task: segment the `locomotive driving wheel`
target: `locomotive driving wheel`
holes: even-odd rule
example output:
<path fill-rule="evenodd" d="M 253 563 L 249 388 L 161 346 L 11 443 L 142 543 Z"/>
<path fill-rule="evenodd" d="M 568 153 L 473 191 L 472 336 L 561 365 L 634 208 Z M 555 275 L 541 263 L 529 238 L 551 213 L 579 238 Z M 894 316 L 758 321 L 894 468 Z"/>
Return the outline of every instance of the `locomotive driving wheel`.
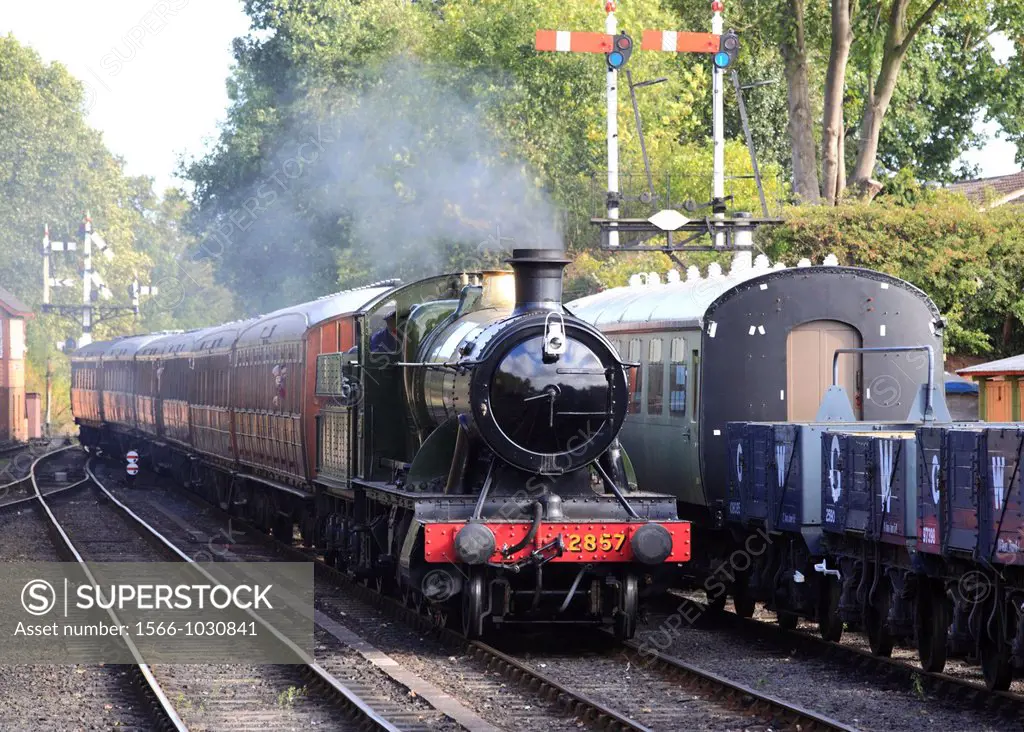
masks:
<path fill-rule="evenodd" d="M 412 610 L 418 614 L 422 614 L 424 602 L 423 595 L 407 581 L 402 583 L 401 588 L 401 599 L 404 606 Z"/>
<path fill-rule="evenodd" d="M 636 574 L 627 574 L 622 580 L 619 602 L 614 618 L 614 633 L 616 638 L 620 640 L 629 640 L 633 638 L 636 628 L 638 608 L 639 584 Z"/>
<path fill-rule="evenodd" d="M 462 632 L 468 639 L 477 639 L 483 636 L 485 606 L 484 608 L 485 584 L 483 575 L 479 572 L 473 572 L 462 588 L 462 601 L 461 610 Z"/>

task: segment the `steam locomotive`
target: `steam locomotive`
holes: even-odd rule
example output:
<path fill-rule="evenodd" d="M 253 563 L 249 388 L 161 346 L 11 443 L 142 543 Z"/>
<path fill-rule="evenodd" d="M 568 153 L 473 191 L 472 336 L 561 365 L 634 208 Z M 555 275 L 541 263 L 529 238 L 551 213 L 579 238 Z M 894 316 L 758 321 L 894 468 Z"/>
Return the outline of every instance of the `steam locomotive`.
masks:
<path fill-rule="evenodd" d="M 659 587 L 672 567 L 690 560 L 689 522 L 678 520 L 675 496 L 640 491 L 629 458 L 617 440 L 627 406 L 627 365 L 600 331 L 561 307 L 564 256 L 560 250 L 516 249 L 510 262 L 513 270 L 434 276 L 406 285 L 391 281 L 352 290 L 248 320 L 192 332 L 136 336 L 85 346 L 72 356 L 72 405 L 83 445 L 109 453 L 136 449 L 155 470 L 167 471 L 212 501 L 290 542 L 297 524 L 304 541 L 337 566 L 444 619 L 457 615 L 467 636 L 515 623 L 556 622 L 610 625 L 622 639 L 633 636 L 641 594 Z"/>
<path fill-rule="evenodd" d="M 692 521 L 697 554 L 686 568 L 690 585 L 704 588 L 713 606 L 723 607 L 728 590 L 738 614 L 750 617 L 758 600 L 776 611 L 781 626 L 794 628 L 800 616 L 817 621 L 823 638 L 837 641 L 848 626 L 864 628 L 874 653 L 888 656 L 899 640 L 914 640 L 924 669 L 940 672 L 950 652 L 978 658 L 988 687 L 1004 690 L 1024 663 L 1024 489 L 1020 470 L 1024 456 L 1024 424 L 952 423 L 935 367 L 942 363 L 944 319 L 928 296 L 903 280 L 865 269 L 830 266 L 769 267 L 767 258 L 738 253 L 729 273 L 713 264 L 705 278 L 693 267 L 686 276 L 612 289 L 567 304 L 572 312 L 600 328 L 627 359 L 641 363 L 630 385 L 629 407 L 621 439 L 633 461 L 640 483 L 678 496 L 681 516 Z"/>

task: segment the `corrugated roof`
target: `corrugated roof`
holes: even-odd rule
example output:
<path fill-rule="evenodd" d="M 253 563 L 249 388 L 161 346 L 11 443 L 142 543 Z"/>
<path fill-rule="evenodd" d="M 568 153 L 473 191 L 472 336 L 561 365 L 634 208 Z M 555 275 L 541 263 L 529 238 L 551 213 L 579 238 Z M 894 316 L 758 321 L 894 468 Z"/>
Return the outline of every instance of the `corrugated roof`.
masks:
<path fill-rule="evenodd" d="M 699 327 L 701 319 L 708 308 L 722 293 L 743 282 L 773 271 L 766 264 L 766 257 L 759 266 L 735 269 L 727 273 L 703 277 L 692 271 L 688 279 L 660 284 L 636 285 L 614 288 L 566 303 L 567 309 L 578 317 L 600 328 L 612 330 L 650 323 L 671 323 L 678 327 Z"/>
<path fill-rule="evenodd" d="M 132 360 L 138 350 L 147 344 L 162 337 L 160 334 L 146 334 L 126 337 L 112 341 L 103 354 L 103 360 Z"/>
<path fill-rule="evenodd" d="M 299 339 L 308 328 L 326 320 L 343 315 L 360 312 L 366 307 L 384 295 L 393 291 L 395 287 L 393 283 L 389 282 L 384 284 L 367 286 L 328 295 L 313 301 L 277 310 L 260 317 L 247 324 L 240 334 L 238 340 L 239 345 L 254 342 L 258 343 L 267 338 L 278 341 Z"/>
<path fill-rule="evenodd" d="M 992 206 L 997 206 L 1020 199 L 1024 199 L 1024 170 L 1020 172 L 1008 175 L 959 182 L 948 185 L 948 190 L 963 194 L 971 201 L 979 204 L 984 203 L 988 196 Z"/>
<path fill-rule="evenodd" d="M 973 366 L 958 370 L 956 373 L 962 376 L 978 376 L 1012 374 L 1024 374 L 1024 353 L 1011 357 L 997 360 Z"/>

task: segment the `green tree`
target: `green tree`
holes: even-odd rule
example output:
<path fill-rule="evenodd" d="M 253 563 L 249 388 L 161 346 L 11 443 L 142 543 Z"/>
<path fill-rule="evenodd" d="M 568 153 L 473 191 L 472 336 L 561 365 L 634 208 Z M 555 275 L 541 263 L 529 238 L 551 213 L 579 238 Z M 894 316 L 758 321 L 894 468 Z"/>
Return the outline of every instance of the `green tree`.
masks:
<path fill-rule="evenodd" d="M 59 64 L 44 64 L 37 54 L 11 36 L 0 37 L 0 190 L 0 254 L 5 266 L 0 272 L 0 284 L 38 311 L 42 298 L 42 252 L 43 226 L 48 224 L 53 241 L 75 240 L 84 214 L 90 211 L 95 231 L 103 236 L 116 256 L 111 262 L 101 255 L 94 256 L 95 266 L 113 293 L 112 300 L 98 299 L 97 305 L 129 302 L 128 284 L 136 275 L 143 284 L 149 284 L 153 268 L 169 270 L 168 245 L 178 233 L 186 202 L 170 196 L 162 203 L 153 196 L 151 179 L 126 177 L 121 161 L 108 153 L 99 134 L 83 120 L 87 104 L 82 85 Z M 41 390 L 46 360 L 52 358 L 55 375 L 55 412 L 61 422 L 68 423 L 68 358 L 55 352 L 55 342 L 78 337 L 82 330 L 78 322 L 66 317 L 39 314 L 28 326 L 28 385 Z M 210 324 L 227 312 L 223 293 L 209 294 L 201 302 L 170 308 L 168 313 L 145 315 L 140 323 L 130 315 L 93 322 L 95 339 L 148 329 L 174 327 L 179 314 L 187 325 Z M 53 303 L 81 304 L 81 261 L 78 253 L 55 253 L 52 257 L 52 277 L 73 280 L 76 286 L 51 290 Z"/>
<path fill-rule="evenodd" d="M 772 260 L 793 263 L 803 256 L 820 263 L 828 254 L 836 254 L 841 263 L 883 271 L 911 282 L 932 298 L 947 321 L 946 342 L 948 351 L 979 354 L 1010 355 L 1024 349 L 1024 296 L 1019 285 L 1024 279 L 1024 227 L 1013 207 L 1001 207 L 985 213 L 964 198 L 943 191 L 926 193 L 903 188 L 904 200 L 892 200 L 895 196 L 880 196 L 872 206 L 858 201 L 837 207 L 795 206 L 786 211 L 784 226 L 759 230 L 758 239 Z"/>
<path fill-rule="evenodd" d="M 217 148 L 186 170 L 196 185 L 194 229 L 202 236 L 202 249 L 217 253 L 217 277 L 238 292 L 247 311 L 264 309 L 384 275 L 409 276 L 437 268 L 494 265 L 512 242 L 551 242 L 554 229 L 572 250 L 596 246 L 597 232 L 588 220 L 604 199 L 604 59 L 599 55 L 537 53 L 533 48 L 537 28 L 602 29 L 604 9 L 582 0 L 554 5 L 536 0 L 454 0 L 439 6 L 412 6 L 392 0 L 249 3 L 255 32 L 235 43 L 238 65 L 229 86 L 234 102 Z M 658 194 L 667 195 L 665 181 L 672 180 L 673 192 L 701 201 L 710 198 L 709 65 L 707 57 L 637 52 L 628 66 L 637 81 L 665 76 L 667 83 L 637 92 Z M 621 84 L 619 116 L 623 190 L 635 196 L 647 188 L 626 86 Z M 642 29 L 677 27 L 678 19 L 652 1 L 630 3 L 619 15 L 620 24 L 639 41 Z M 299 167 L 293 160 L 312 135 L 322 142 L 315 163 Z M 737 206 L 756 208 L 756 191 L 746 182 L 735 183 Z M 730 150 L 730 172 L 749 173 L 749 161 Z M 766 166 L 776 200 L 778 169 Z M 383 19 L 403 32 L 379 34 Z"/>

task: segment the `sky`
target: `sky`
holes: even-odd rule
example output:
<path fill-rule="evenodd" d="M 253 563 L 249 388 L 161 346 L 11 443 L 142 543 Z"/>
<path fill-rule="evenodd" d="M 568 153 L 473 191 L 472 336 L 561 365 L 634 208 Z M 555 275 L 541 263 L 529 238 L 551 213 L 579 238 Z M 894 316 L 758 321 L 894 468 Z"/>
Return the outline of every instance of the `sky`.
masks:
<path fill-rule="evenodd" d="M 239 0 L 0 0 L 0 34 L 13 33 L 18 41 L 34 48 L 46 62 L 59 61 L 86 86 L 89 125 L 101 131 L 107 148 L 125 160 L 128 174 L 153 176 L 157 192 L 182 182 L 173 176 L 181 153 L 199 155 L 218 134 L 218 124 L 225 119 L 228 100 L 225 83 L 233 62 L 231 40 L 248 32 L 249 24 Z"/>
<path fill-rule="evenodd" d="M 20 42 L 32 46 L 46 62 L 59 61 L 87 85 L 88 122 L 103 133 L 107 147 L 125 160 L 128 174 L 153 176 L 157 192 L 183 183 L 174 176 L 180 156 L 199 157 L 216 138 L 219 124 L 225 119 L 228 101 L 225 84 L 232 62 L 231 41 L 247 32 L 249 25 L 238 0 L 5 0 L 0 15 L 0 34 L 13 33 Z M 1021 169 L 1014 161 L 1015 146 L 995 137 L 999 127 L 978 122 L 979 127 L 994 138 L 982 149 L 965 154 L 965 160 L 980 165 L 982 176 L 1006 175 Z M 1004 59 L 1013 52 L 1011 43 L 1003 37 L 994 41 L 996 59 Z"/>

